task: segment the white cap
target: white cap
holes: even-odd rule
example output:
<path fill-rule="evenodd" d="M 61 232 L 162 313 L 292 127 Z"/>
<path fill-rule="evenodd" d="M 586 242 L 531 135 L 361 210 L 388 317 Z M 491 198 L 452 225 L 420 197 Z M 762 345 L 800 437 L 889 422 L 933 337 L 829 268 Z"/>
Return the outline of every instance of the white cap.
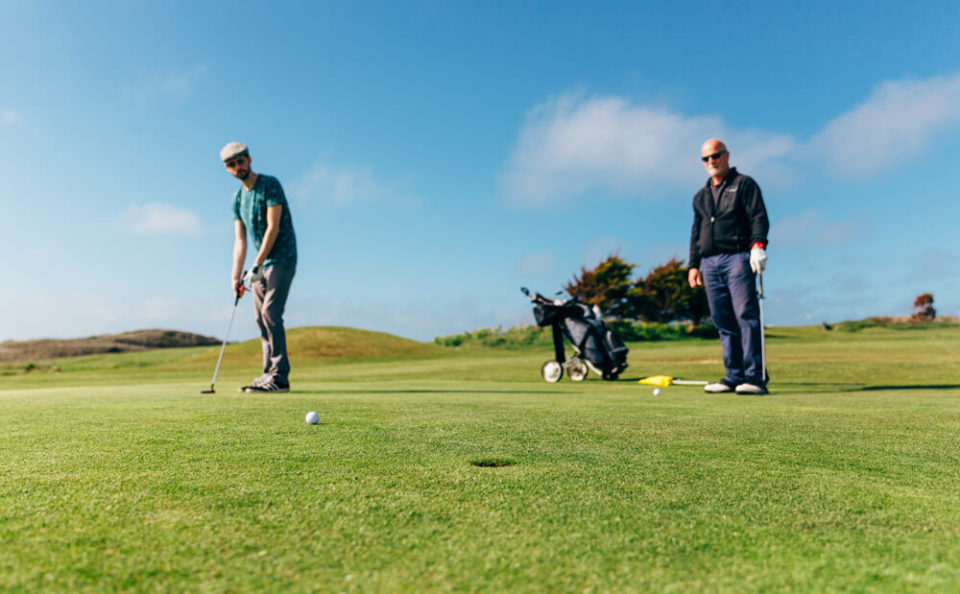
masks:
<path fill-rule="evenodd" d="M 223 162 L 226 162 L 240 155 L 248 152 L 247 146 L 238 142 L 228 142 L 220 151 L 220 157 Z"/>

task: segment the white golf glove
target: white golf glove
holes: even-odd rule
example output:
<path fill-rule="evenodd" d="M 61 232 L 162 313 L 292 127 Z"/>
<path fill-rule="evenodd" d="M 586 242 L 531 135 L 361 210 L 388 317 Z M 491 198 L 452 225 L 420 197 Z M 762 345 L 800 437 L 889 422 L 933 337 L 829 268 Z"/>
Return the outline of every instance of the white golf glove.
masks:
<path fill-rule="evenodd" d="M 750 264 L 751 270 L 755 273 L 760 273 L 765 269 L 767 258 L 764 248 L 755 245 L 751 250 L 750 255 Z"/>
<path fill-rule="evenodd" d="M 256 265 L 248 271 L 244 277 L 244 281 L 251 286 L 255 283 L 262 281 L 263 277 L 263 273 L 262 266 Z"/>

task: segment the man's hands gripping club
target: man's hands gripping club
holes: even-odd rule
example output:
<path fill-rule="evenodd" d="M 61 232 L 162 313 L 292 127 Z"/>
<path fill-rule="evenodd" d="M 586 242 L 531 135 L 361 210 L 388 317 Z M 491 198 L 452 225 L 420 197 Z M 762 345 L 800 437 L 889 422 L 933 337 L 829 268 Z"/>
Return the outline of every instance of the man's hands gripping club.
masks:
<path fill-rule="evenodd" d="M 263 267 L 259 265 L 256 265 L 248 271 L 244 271 L 239 279 L 234 279 L 233 282 L 234 295 L 239 299 L 246 291 L 252 289 L 254 284 L 263 280 Z"/>
<path fill-rule="evenodd" d="M 252 287 L 253 283 L 261 282 L 263 279 L 263 269 L 261 265 L 254 265 L 250 270 L 245 273 L 244 278 L 244 282 Z"/>

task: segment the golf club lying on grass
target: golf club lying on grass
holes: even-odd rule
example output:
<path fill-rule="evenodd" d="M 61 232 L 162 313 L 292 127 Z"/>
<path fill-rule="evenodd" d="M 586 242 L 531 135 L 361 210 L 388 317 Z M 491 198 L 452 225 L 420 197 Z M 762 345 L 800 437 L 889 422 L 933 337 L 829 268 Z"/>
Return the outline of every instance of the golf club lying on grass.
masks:
<path fill-rule="evenodd" d="M 201 394 L 214 394 L 215 392 L 214 386 L 224 351 L 235 316 L 239 301 L 241 297 L 242 293 L 241 293 L 236 296 L 234 305 L 229 322 L 221 347 L 209 390 L 203 390 Z M 243 283 L 243 278 L 247 275 L 245 270 L 237 286 L 238 290 Z"/>
<path fill-rule="evenodd" d="M 684 380 L 670 376 L 659 375 L 661 376 L 652 376 L 638 380 L 638 383 L 648 385 L 660 386 L 681 385 L 707 385 L 708 381 L 688 380 Z"/>

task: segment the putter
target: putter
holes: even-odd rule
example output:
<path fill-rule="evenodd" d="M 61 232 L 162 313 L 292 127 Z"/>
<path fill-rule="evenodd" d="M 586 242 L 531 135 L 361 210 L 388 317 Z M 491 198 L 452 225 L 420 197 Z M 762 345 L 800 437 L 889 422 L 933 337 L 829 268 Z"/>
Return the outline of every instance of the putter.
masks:
<path fill-rule="evenodd" d="M 235 299 L 235 303 L 233 308 L 228 326 L 221 347 L 213 376 L 209 390 L 203 390 L 200 394 L 215 394 L 214 386 L 221 362 L 224 351 L 237 309 L 241 296 L 237 295 Z M 243 276 L 241 276 L 240 286 L 243 282 Z M 246 273 L 244 270 L 244 277 Z"/>
<path fill-rule="evenodd" d="M 762 270 L 758 274 L 758 297 L 759 313 L 761 329 L 761 349 L 762 371 L 762 377 L 764 384 L 767 382 L 766 359 L 765 348 L 765 330 L 763 310 L 763 301 L 764 297 L 763 292 L 763 274 Z"/>

